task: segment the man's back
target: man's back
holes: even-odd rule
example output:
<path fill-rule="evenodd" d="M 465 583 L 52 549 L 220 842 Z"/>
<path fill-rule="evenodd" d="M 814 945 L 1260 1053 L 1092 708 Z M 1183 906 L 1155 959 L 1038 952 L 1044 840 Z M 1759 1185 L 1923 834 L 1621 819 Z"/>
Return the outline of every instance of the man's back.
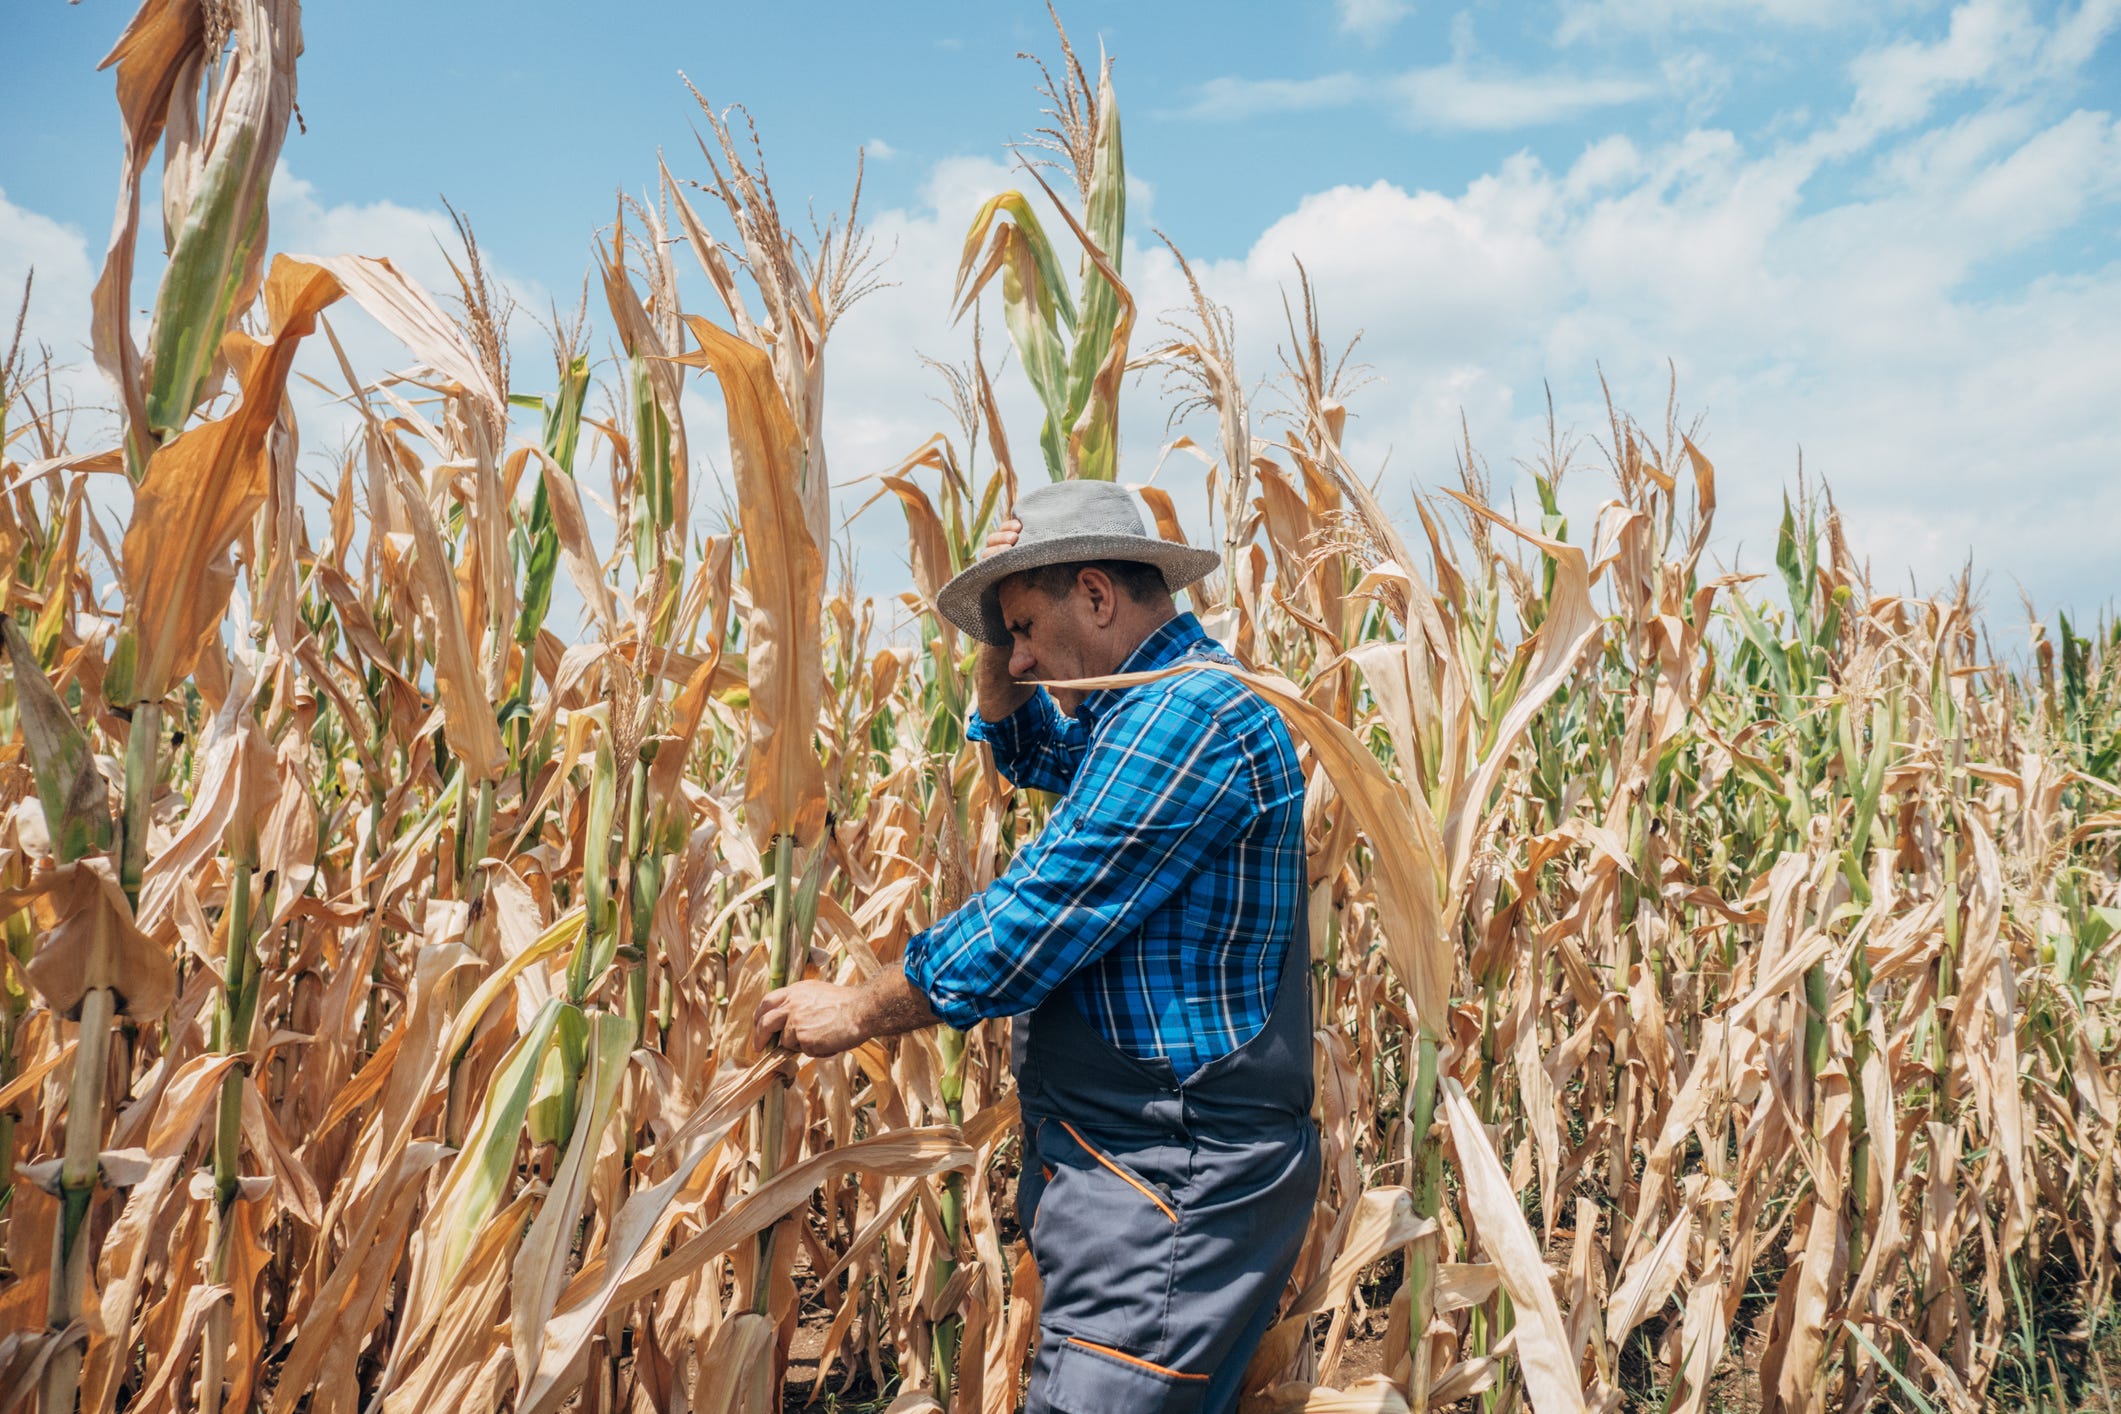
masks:
<path fill-rule="evenodd" d="M 1243 1043 L 1266 1021 L 1290 938 L 1306 907 L 1301 775 L 1288 733 L 1274 710 L 1229 675 L 1208 669 L 1088 695 L 1077 717 L 1065 717 L 1043 689 L 1008 718 L 973 724 L 1011 783 L 1060 793 L 1043 830 L 981 901 L 915 939 L 907 953 L 907 973 L 952 1023 L 1030 1009 L 1058 988 L 1067 990 L 1096 1031 L 1129 1056 L 1167 1058 L 1180 1079 Z M 1187 663 L 1232 663 L 1188 615 L 1178 616 L 1150 635 L 1121 668 L 1134 673 Z"/>

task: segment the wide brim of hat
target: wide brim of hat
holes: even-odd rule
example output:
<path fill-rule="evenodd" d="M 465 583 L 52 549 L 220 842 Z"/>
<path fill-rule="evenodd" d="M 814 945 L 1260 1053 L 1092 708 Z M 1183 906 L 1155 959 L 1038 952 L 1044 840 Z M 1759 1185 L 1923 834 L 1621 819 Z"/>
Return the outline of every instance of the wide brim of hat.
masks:
<path fill-rule="evenodd" d="M 1205 577 L 1221 565 L 1220 553 L 1146 536 L 1092 534 L 1054 538 L 1011 548 L 979 561 L 954 577 L 938 592 L 936 607 L 945 618 L 977 640 L 1006 648 L 1012 642 L 993 592 L 1003 579 L 1022 571 L 1059 563 L 1113 559 L 1148 563 L 1160 568 L 1168 588 L 1174 592 Z"/>

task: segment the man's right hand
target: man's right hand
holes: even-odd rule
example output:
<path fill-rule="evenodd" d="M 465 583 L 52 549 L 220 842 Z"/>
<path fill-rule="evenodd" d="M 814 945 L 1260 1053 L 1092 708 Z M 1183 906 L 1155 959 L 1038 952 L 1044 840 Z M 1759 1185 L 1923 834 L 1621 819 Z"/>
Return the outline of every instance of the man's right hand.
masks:
<path fill-rule="evenodd" d="M 1021 531 L 1021 521 L 1011 515 L 1002 521 L 988 536 L 977 558 L 983 561 L 1016 545 Z"/>
<path fill-rule="evenodd" d="M 1010 646 L 981 643 L 975 669 L 975 684 L 980 715 L 987 721 L 998 721 L 1010 715 L 1030 699 L 1036 688 L 1018 682 L 1010 675 L 1009 664 L 1014 649 Z M 983 561 L 1017 545 L 1022 523 L 1012 515 L 1002 520 L 989 534 L 979 552 L 978 559 Z"/>

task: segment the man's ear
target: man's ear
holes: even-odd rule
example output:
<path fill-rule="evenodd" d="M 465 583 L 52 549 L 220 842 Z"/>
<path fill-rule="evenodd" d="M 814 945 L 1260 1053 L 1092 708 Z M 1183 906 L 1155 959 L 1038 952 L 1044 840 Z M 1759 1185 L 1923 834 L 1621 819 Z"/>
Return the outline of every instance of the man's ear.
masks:
<path fill-rule="evenodd" d="M 1109 575 L 1096 567 L 1087 567 L 1079 572 L 1078 584 L 1086 594 L 1093 621 L 1101 628 L 1109 626 L 1116 614 L 1118 588 Z"/>

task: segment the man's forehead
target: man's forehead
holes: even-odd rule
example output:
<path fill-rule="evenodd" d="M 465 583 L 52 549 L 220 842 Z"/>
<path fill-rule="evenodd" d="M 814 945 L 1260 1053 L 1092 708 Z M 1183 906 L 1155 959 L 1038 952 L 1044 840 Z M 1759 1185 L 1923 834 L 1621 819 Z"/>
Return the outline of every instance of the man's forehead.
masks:
<path fill-rule="evenodd" d="M 996 587 L 997 603 L 1006 618 L 1014 618 L 1018 613 L 1027 612 L 1036 604 L 1037 592 L 1033 582 L 1024 574 L 1016 574 L 1003 579 Z"/>

